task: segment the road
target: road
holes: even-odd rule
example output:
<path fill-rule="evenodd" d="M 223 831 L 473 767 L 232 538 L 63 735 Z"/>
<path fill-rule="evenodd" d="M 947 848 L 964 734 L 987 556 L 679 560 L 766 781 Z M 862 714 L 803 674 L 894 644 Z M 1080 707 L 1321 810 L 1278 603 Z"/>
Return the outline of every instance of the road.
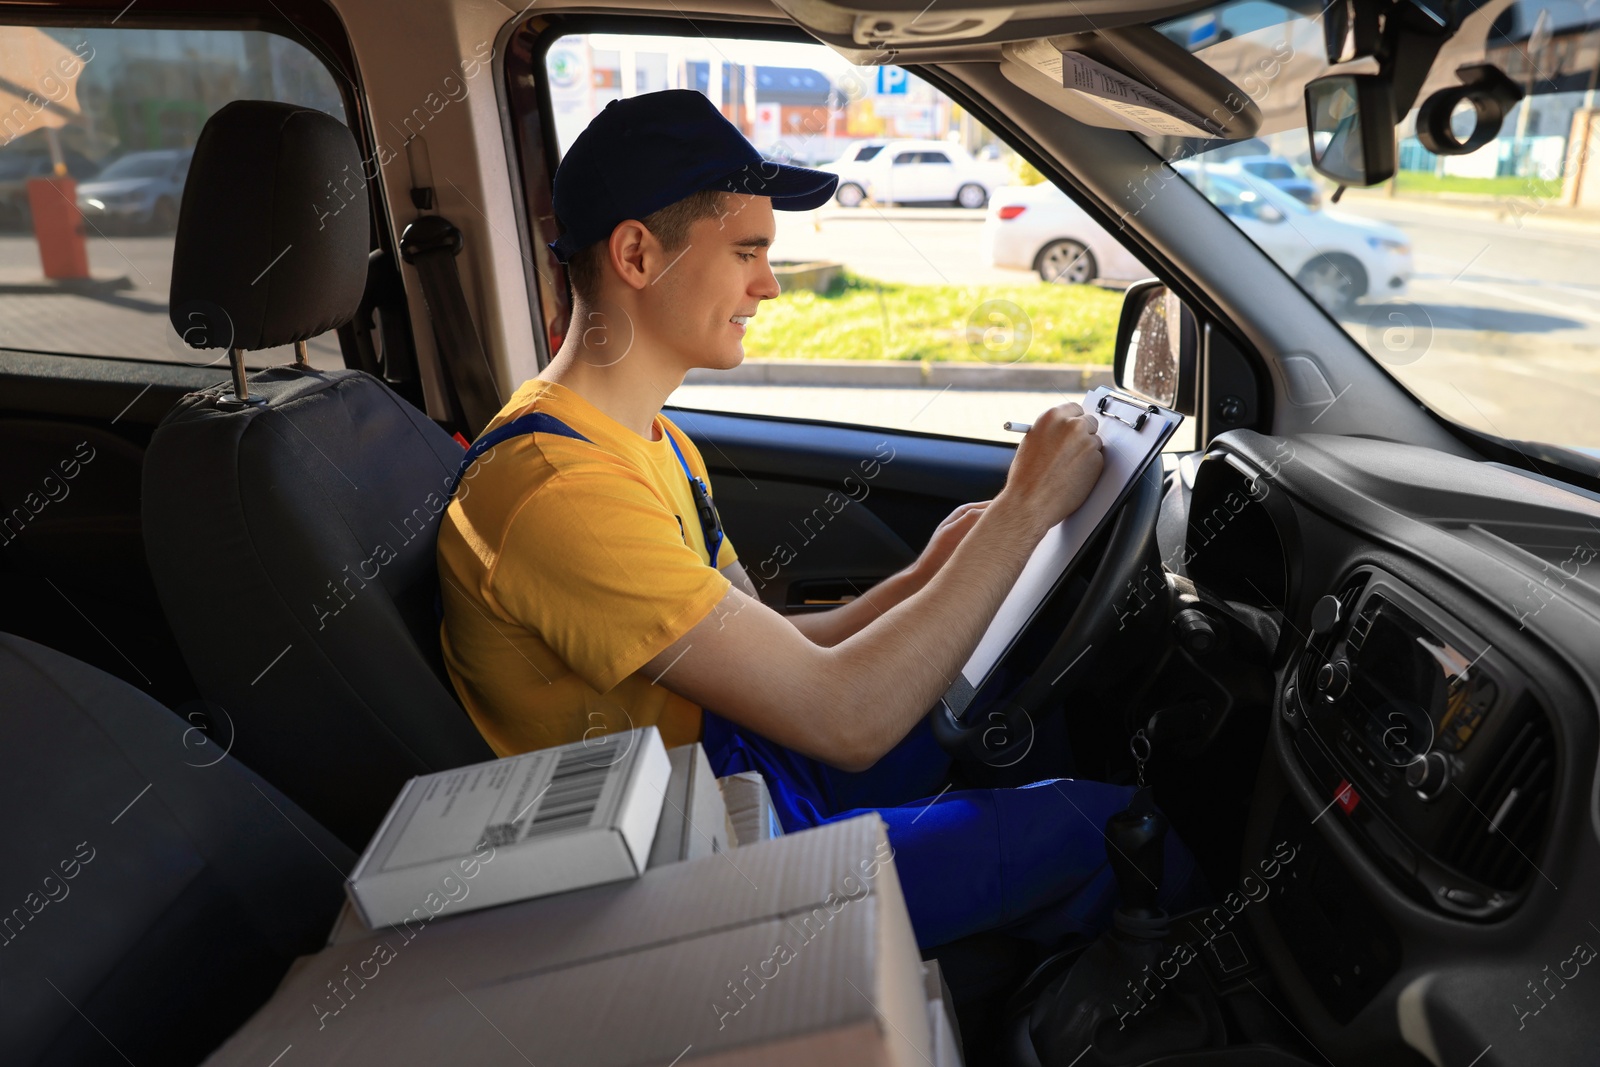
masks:
<path fill-rule="evenodd" d="M 950 208 L 916 209 L 864 207 L 853 209 L 830 207 L 808 213 L 776 212 L 777 232 L 771 255 L 777 261 L 832 260 L 843 262 L 855 273 L 882 281 L 912 284 L 991 285 L 1029 285 L 1037 280 L 1031 272 L 996 269 L 981 261 L 980 230 L 986 212 Z"/>
<path fill-rule="evenodd" d="M 1532 215 L 1497 220 L 1492 215 L 1370 196 L 1348 201 L 1349 211 L 1393 223 L 1413 238 L 1416 271 L 1406 300 L 1359 307 L 1342 322 L 1393 374 L 1439 412 L 1461 422 L 1502 436 L 1590 448 L 1600 447 L 1600 277 L 1600 229 Z"/>

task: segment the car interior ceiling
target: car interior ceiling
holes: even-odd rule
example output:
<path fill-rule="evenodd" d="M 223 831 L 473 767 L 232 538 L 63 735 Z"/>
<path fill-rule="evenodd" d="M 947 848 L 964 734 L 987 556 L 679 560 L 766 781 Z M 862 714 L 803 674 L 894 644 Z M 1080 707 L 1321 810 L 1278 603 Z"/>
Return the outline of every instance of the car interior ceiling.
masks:
<path fill-rule="evenodd" d="M 418 539 L 346 633 L 324 636 L 288 616 L 390 513 L 449 477 L 462 440 L 481 430 L 483 395 L 500 401 L 545 363 L 566 326 L 566 291 L 544 247 L 554 130 L 516 124 L 500 98 L 540 87 L 499 84 L 381 157 L 410 106 L 478 40 L 530 71 L 559 34 L 631 29 L 831 44 L 858 62 L 876 62 L 870 46 L 844 47 L 836 7 L 783 0 L 640 0 L 473 4 L 434 0 L 168 0 L 151 12 L 112 1 L 0 3 L 0 13 L 37 24 L 260 27 L 304 43 L 337 75 L 356 155 L 385 161 L 340 235 L 306 225 L 281 229 L 255 209 L 274 181 L 195 157 L 185 208 L 205 194 L 214 211 L 186 269 L 226 273 L 233 247 L 300 243 L 328 266 L 292 308 L 272 308 L 250 350 L 305 331 L 305 315 L 336 331 L 347 371 L 318 372 L 316 392 L 290 367 L 251 374 L 280 447 L 251 453 L 213 423 L 174 419 L 183 406 L 228 405 L 226 361 L 121 360 L 0 348 L 0 511 L 10 512 L 65 455 L 83 462 L 69 492 L 0 549 L 0 691 L 19 789 L 50 790 L 51 760 L 82 745 L 82 765 L 64 778 L 89 807 L 123 795 L 128 766 L 208 818 L 138 846 L 178 857 L 151 897 L 194 914 L 162 932 L 163 962 L 145 983 L 201 986 L 182 968 L 202 956 L 208 920 L 261 909 L 240 950 L 250 966 L 211 977 L 201 1026 L 176 1050 L 156 1030 L 178 1022 L 107 949 L 68 954 L 76 973 L 111 974 L 95 1003 L 125 1033 L 146 1033 L 142 1062 L 198 1062 L 264 1000 L 294 955 L 316 950 L 338 900 L 328 869 L 282 826 L 244 812 L 258 792 L 293 812 L 292 829 L 347 868 L 408 776 L 491 757 L 456 704 L 436 646 L 431 539 Z M 892 56 L 969 111 L 1140 257 L 1187 308 L 1215 374 L 1230 373 L 1244 413 L 1224 420 L 1214 382 L 1187 398 L 1200 452 L 1167 461 L 1139 563 L 1156 569 L 1195 546 L 1194 564 L 1161 585 L 1166 614 L 1144 613 L 1098 660 L 1104 679 L 1074 697 L 1116 710 L 1041 726 L 1043 744 L 1071 747 L 1080 776 L 1131 781 L 1130 730 L 1161 719 L 1172 736 L 1157 793 L 1215 889 L 1229 886 L 1278 840 L 1296 841 L 1308 895 L 1250 913 L 1253 1017 L 1229 1022 L 1246 1053 L 1160 1062 L 1464 1064 L 1512 1027 L 1482 1022 L 1575 936 L 1585 892 L 1600 883 L 1594 768 L 1600 593 L 1567 589 L 1565 615 L 1513 618 L 1529 574 L 1561 564 L 1553 544 L 1600 527 L 1600 465 L 1463 428 L 1426 407 L 1188 181 L 1170 181 L 1151 199 L 1138 189 L 1163 158 L 1143 138 L 1063 109 L 1027 87 L 996 33 L 906 46 Z M 1312 738 L 1316 715 L 1291 710 L 1377 604 L 1460 644 L 1478 640 L 1506 698 L 1497 745 L 1530 744 L 1555 770 L 1526 854 L 1440 901 L 1418 886 L 1456 830 L 1405 824 L 1422 847 L 1385 830 L 1318 828 L 1308 796 L 1342 797 L 1348 775 Z M 705 448 L 726 512 L 763 531 L 806 511 L 868 436 L 860 427 L 808 419 L 688 412 L 683 423 Z M 924 542 L 957 492 L 978 500 L 1003 486 L 1010 448 L 932 433 L 882 432 L 906 453 L 853 535 L 893 562 Z M 1030 1062 L 1016 1049 L 1019 1006 L 1041 1002 L 1067 968 L 1002 938 L 977 938 L 941 952 L 973 1064 Z M 252 730 L 228 776 L 196 787 L 157 767 L 150 735 L 231 736 L 237 714 Z M 1133 1 L 1050 7 L 1029 25 L 1033 38 L 1146 26 L 1208 5 Z M 445 257 L 464 302 L 452 320 L 401 239 L 409 223 L 433 212 L 460 230 L 462 253 Z M 1600 1017 L 1543 1032 L 1494 1062 L 1586 1063 L 1600 1037 Z M 310 653 L 256 686 L 250 666 L 287 626 Z M 1052 600 L 1035 636 L 1071 622 L 1091 586 L 1081 572 Z M 103 1053 L 74 1021 L 39 1062 L 92 1062 Z M 963 768 L 966 784 L 1022 784 L 1036 763 Z M 1359 989 L 1333 984 L 1307 960 L 1325 953 L 1370 973 Z M 1242 493 L 1251 504 L 1218 535 L 1203 525 Z M 1182 613 L 1219 642 L 1214 656 L 1174 628 Z M 308 160 L 323 149 L 277 145 L 259 159 Z M 306 445 L 343 476 L 295 484 L 315 463 Z M 487 358 L 487 378 L 459 363 L 476 345 Z M 142 937 L 133 908 L 106 921 Z M 271 141 L 244 118 L 238 145 Z M 368 754 L 357 773 L 339 774 L 354 751 Z M 1466 762 L 1463 782 L 1499 772 Z M 392 447 L 371 451 L 370 426 Z M 1284 935 L 1298 924 L 1321 940 Z"/>

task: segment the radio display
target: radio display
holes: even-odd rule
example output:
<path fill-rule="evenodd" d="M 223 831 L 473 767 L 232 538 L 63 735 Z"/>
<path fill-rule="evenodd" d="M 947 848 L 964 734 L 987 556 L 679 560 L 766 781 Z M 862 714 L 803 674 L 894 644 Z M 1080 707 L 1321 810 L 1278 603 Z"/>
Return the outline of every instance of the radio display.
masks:
<path fill-rule="evenodd" d="M 1436 748 L 1450 753 L 1463 747 L 1481 723 L 1489 703 L 1492 683 L 1475 675 L 1472 659 L 1432 634 L 1382 598 L 1374 597 L 1367 611 L 1375 611 L 1358 651 L 1351 647 L 1351 680 L 1345 704 L 1345 719 L 1365 739 L 1375 756 L 1392 766 L 1404 767 Z"/>

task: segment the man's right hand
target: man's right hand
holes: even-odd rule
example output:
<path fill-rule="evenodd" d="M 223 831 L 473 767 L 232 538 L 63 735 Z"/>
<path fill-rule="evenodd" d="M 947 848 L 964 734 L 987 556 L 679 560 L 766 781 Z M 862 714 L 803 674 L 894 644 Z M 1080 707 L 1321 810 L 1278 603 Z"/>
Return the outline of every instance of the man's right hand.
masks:
<path fill-rule="evenodd" d="M 1004 489 L 995 504 L 1016 508 L 1036 525 L 1039 537 L 1080 508 L 1098 480 L 1105 461 L 1096 416 L 1085 413 L 1078 403 L 1066 402 L 1044 412 L 1025 435 L 1010 468 Z"/>

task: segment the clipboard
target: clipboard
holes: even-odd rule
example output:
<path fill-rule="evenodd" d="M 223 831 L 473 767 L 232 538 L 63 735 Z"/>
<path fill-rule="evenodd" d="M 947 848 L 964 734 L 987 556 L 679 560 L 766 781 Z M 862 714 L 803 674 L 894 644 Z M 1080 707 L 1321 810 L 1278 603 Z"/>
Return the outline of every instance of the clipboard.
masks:
<path fill-rule="evenodd" d="M 1068 574 L 1084 546 L 1091 542 L 1129 495 L 1132 488 L 1161 451 L 1184 417 L 1177 412 L 1100 386 L 1086 395 L 1082 409 L 1096 417 L 1103 444 L 1104 466 L 1099 479 L 1079 509 L 1045 534 L 995 615 L 986 632 L 942 700 L 959 719 L 987 681 Z"/>

